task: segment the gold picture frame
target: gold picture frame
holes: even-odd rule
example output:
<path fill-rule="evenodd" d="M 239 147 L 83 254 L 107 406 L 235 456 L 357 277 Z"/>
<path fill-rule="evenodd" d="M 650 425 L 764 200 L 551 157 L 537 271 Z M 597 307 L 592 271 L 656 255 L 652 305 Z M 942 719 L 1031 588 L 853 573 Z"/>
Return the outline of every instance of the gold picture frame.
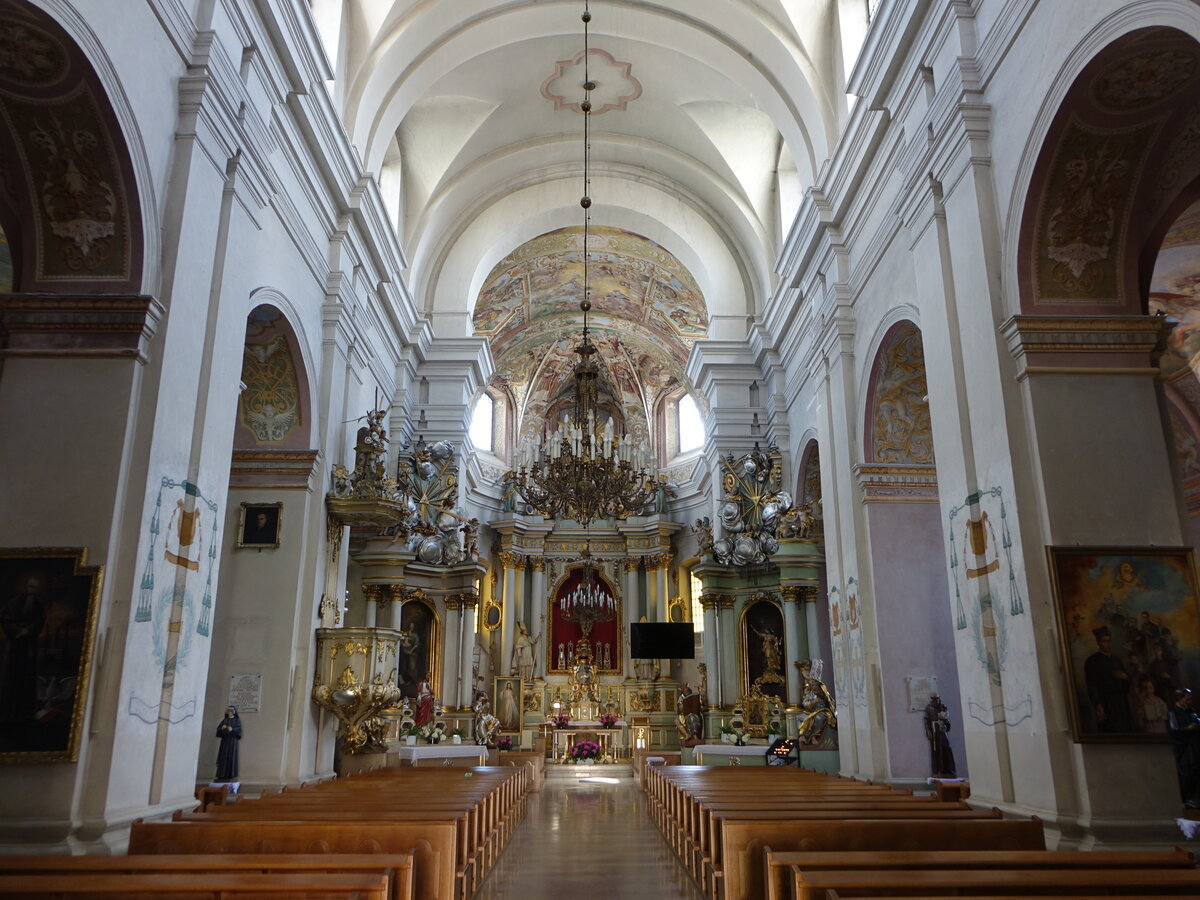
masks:
<path fill-rule="evenodd" d="M 523 689 L 521 679 L 516 676 L 496 676 L 494 680 L 494 688 L 492 700 L 492 712 L 500 722 L 499 732 L 506 734 L 521 734 L 523 719 Z"/>
<path fill-rule="evenodd" d="M 1166 718 L 1175 689 L 1200 683 L 1200 605 L 1194 550 L 1189 547 L 1052 547 L 1047 548 L 1052 591 L 1067 681 L 1066 699 L 1074 740 L 1081 743 L 1133 743 L 1167 741 Z"/>
<path fill-rule="evenodd" d="M 277 549 L 280 545 L 283 501 L 275 502 L 241 502 L 240 507 L 236 546 L 240 549 Z"/>
<path fill-rule="evenodd" d="M 90 675 L 103 573 L 103 566 L 87 566 L 87 548 L 0 548 L 0 685 L 0 763 L 44 763 L 77 761 Z"/>

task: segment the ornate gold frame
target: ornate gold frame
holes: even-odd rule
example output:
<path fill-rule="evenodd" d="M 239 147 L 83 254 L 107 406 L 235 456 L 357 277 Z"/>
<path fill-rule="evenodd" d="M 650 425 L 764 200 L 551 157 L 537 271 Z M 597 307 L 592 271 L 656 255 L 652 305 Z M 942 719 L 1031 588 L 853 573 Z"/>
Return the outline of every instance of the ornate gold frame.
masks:
<path fill-rule="evenodd" d="M 401 608 L 401 624 L 403 620 L 403 608 L 410 603 L 420 603 L 428 607 L 432 613 L 429 655 L 429 672 L 431 679 L 431 687 L 439 703 L 441 703 L 443 654 L 442 653 L 442 638 L 444 627 L 438 604 L 417 588 L 413 595 L 405 596 Z M 397 672 L 397 684 L 402 682 Z M 396 709 L 404 701 L 400 700 Z"/>
<path fill-rule="evenodd" d="M 76 684 L 72 706 L 66 747 L 62 749 L 0 752 L 0 763 L 49 763 L 77 761 L 84 714 L 88 693 L 97 619 L 103 579 L 103 566 L 86 566 L 88 548 L 0 548 L 0 560 L 26 560 L 35 565 L 38 560 L 64 559 L 72 561 L 72 575 L 88 577 L 90 581 L 87 590 L 87 607 L 83 619 L 83 635 L 76 667 Z M 11 584 L 0 584 L 0 589 L 6 592 L 0 599 L 0 603 L 8 603 L 15 587 Z"/>
<path fill-rule="evenodd" d="M 503 621 L 503 607 L 494 596 L 490 596 L 485 602 L 480 617 L 480 626 L 487 631 L 491 632 L 500 628 Z M 495 624 L 491 624 L 488 620 L 488 612 L 493 609 L 497 610 L 497 615 Z"/>
<path fill-rule="evenodd" d="M 754 688 L 750 683 L 746 617 L 750 609 L 760 602 L 770 603 L 778 608 L 784 626 L 783 645 L 782 650 L 785 669 L 782 673 L 785 698 L 787 693 L 787 680 L 786 661 L 789 648 L 787 644 L 786 619 L 784 615 L 781 598 L 775 592 L 761 591 L 745 598 L 737 620 L 737 638 L 739 661 L 739 672 L 740 690 L 743 695 L 750 695 Z M 780 705 L 787 705 L 782 699 Z"/>

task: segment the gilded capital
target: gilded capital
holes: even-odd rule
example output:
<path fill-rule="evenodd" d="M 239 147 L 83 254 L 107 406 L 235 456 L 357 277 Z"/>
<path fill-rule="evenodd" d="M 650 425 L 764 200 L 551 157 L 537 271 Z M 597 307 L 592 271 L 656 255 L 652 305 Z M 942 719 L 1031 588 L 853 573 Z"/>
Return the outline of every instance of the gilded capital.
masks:
<path fill-rule="evenodd" d="M 362 592 L 365 599 L 369 602 L 374 602 L 381 608 L 389 601 L 390 595 L 387 590 L 391 585 L 373 584 L 362 584 Z"/>
<path fill-rule="evenodd" d="M 520 554 L 515 553 L 511 551 L 504 551 L 499 553 L 496 557 L 505 569 L 514 569 L 518 568 L 518 563 L 523 563 L 524 557 Z"/>
<path fill-rule="evenodd" d="M 819 589 L 817 585 L 802 585 L 798 586 L 799 594 L 799 598 L 801 602 L 810 603 L 816 603 L 819 598 Z"/>
<path fill-rule="evenodd" d="M 532 571 L 537 572 L 541 572 L 545 570 L 546 564 L 545 558 L 540 556 L 539 556 L 529 558 L 529 564 Z"/>
<path fill-rule="evenodd" d="M 461 607 L 461 595 L 457 596 L 449 596 L 444 599 L 445 608 L 449 611 L 458 611 Z"/>
<path fill-rule="evenodd" d="M 699 602 L 703 610 L 715 610 L 719 608 L 719 595 L 714 594 L 704 593 L 699 597 Z"/>
<path fill-rule="evenodd" d="M 636 556 L 626 556 L 623 561 L 623 567 L 626 572 L 635 572 L 639 569 L 641 558 Z"/>
<path fill-rule="evenodd" d="M 785 603 L 797 603 L 801 602 L 801 588 L 797 585 L 782 585 L 779 589 Z"/>

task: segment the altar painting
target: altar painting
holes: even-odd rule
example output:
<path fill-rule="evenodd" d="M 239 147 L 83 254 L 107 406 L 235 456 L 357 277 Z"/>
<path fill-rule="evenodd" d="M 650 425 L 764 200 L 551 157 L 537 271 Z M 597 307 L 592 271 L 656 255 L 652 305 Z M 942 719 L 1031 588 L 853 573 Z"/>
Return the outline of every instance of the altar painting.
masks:
<path fill-rule="evenodd" d="M 436 693 L 441 682 L 439 645 L 440 631 L 436 611 L 429 605 L 420 599 L 409 599 L 402 604 L 397 681 L 403 697 L 416 698 L 420 683 L 427 676 Z"/>
<path fill-rule="evenodd" d="M 573 667 L 576 643 L 583 634 L 580 626 L 561 617 L 560 601 L 580 586 L 582 567 L 570 571 L 556 587 L 549 611 L 551 619 L 546 648 L 547 674 L 567 675 Z M 594 657 L 594 668 L 600 674 L 621 674 L 623 649 L 622 638 L 623 619 L 620 596 L 597 570 L 595 577 L 597 583 L 613 597 L 616 605 L 613 621 L 596 623 L 589 634 Z"/>

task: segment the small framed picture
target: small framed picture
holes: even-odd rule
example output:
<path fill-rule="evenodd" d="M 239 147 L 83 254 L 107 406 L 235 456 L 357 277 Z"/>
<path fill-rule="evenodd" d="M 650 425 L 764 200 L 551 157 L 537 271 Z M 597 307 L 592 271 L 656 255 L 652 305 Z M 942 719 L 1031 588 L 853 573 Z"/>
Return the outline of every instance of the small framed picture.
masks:
<path fill-rule="evenodd" d="M 280 535 L 282 502 L 266 503 L 251 503 L 243 502 L 240 506 L 240 518 L 237 544 L 238 548 L 278 548 L 280 544 Z"/>

